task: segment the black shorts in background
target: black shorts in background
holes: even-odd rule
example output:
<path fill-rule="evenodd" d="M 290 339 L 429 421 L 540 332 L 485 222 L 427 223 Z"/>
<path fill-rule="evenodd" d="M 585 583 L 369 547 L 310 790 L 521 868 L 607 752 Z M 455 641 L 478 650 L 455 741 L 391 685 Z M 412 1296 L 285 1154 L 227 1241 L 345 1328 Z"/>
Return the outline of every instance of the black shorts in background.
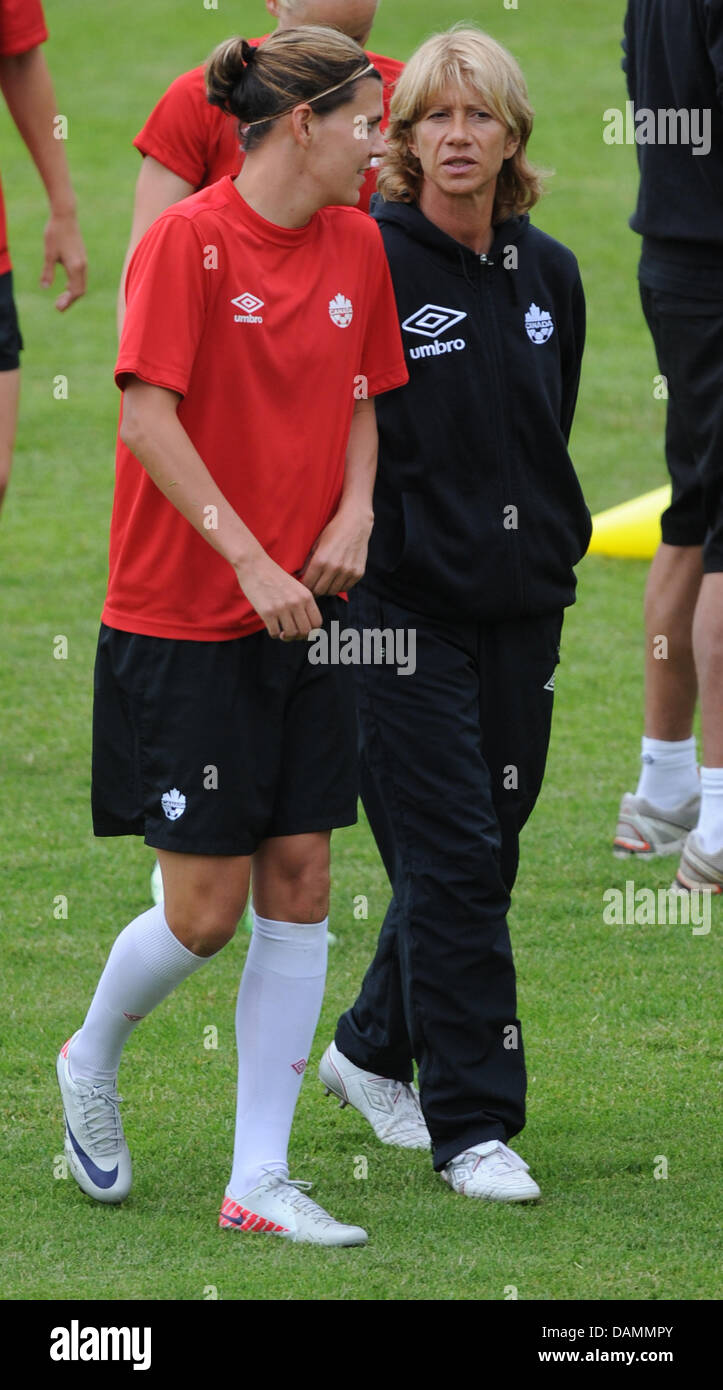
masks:
<path fill-rule="evenodd" d="M 328 830 L 356 822 L 358 777 L 353 674 L 349 666 L 309 664 L 307 642 L 281 643 L 262 632 L 226 641 L 188 641 L 131 634 L 102 625 L 97 648 L 93 726 L 92 812 L 96 836 L 141 835 L 155 849 L 211 855 L 250 855 L 268 837 Z M 335 617 L 343 627 L 348 605 L 340 598 L 317 599 L 326 626 Z"/>
<path fill-rule="evenodd" d="M 707 300 L 690 298 L 640 284 L 643 310 L 654 341 L 659 367 L 667 382 L 666 459 L 672 482 L 672 502 L 661 518 L 662 540 L 669 545 L 682 546 L 703 545 L 703 567 L 706 572 L 723 571 L 723 302 L 712 297 Z"/>
<path fill-rule="evenodd" d="M 0 371 L 16 370 L 20 365 L 19 354 L 23 346 L 13 294 L 13 277 L 11 270 L 0 275 Z"/>

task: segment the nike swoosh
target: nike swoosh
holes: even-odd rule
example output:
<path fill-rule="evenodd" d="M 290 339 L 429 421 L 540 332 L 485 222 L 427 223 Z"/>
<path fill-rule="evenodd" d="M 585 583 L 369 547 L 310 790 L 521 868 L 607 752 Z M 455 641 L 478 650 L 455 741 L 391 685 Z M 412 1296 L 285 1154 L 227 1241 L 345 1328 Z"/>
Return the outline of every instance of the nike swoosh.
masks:
<path fill-rule="evenodd" d="M 118 1164 L 109 1172 L 99 1169 L 81 1147 L 73 1134 L 66 1117 L 66 1129 L 72 1145 L 87 1175 L 95 1185 L 102 1189 L 108 1189 L 112 1187 L 118 1177 Z"/>

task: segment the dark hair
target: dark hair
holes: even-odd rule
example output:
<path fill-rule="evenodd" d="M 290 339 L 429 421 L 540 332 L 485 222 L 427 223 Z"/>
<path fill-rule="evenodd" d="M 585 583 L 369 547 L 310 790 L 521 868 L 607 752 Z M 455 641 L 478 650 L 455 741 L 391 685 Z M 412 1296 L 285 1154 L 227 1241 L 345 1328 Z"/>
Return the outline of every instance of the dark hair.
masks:
<path fill-rule="evenodd" d="M 354 98 L 356 84 L 350 80 L 370 62 L 365 51 L 351 38 L 332 26 L 304 25 L 275 32 L 256 49 L 241 37 L 231 38 L 218 46 L 206 61 L 205 76 L 208 101 L 238 119 L 241 127 L 251 122 L 258 122 L 242 137 L 246 153 L 256 147 L 271 128 L 275 120 L 300 103 L 313 103 L 315 112 L 324 116 Z M 382 79 L 376 69 L 371 69 L 365 76 Z M 333 87 L 338 89 L 321 98 L 317 95 Z"/>

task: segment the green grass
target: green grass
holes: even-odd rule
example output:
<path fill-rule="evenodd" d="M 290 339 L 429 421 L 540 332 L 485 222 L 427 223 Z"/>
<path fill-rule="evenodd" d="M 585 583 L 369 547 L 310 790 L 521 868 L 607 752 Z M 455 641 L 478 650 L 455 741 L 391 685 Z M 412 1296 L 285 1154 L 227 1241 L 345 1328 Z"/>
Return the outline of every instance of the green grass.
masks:
<path fill-rule="evenodd" d="M 468 1202 L 445 1189 L 424 1156 L 379 1147 L 360 1117 L 323 1099 L 313 1072 L 340 1010 L 352 1002 L 386 905 L 387 884 L 365 824 L 335 836 L 332 928 L 336 934 L 322 1019 L 292 1134 L 292 1169 L 337 1216 L 367 1225 L 371 1242 L 365 1250 L 327 1252 L 220 1234 L 214 1224 L 230 1161 L 235 1074 L 233 1005 L 247 940 L 244 934 L 151 1016 L 130 1044 L 120 1081 L 136 1177 L 132 1195 L 120 1210 L 97 1208 L 53 1172 L 63 1135 L 52 1065 L 58 1046 L 79 1021 L 118 929 L 147 905 L 151 853 L 136 841 L 93 841 L 88 802 L 91 672 L 104 583 L 118 397 L 113 382 L 115 285 L 124 250 L 138 159 L 129 141 L 168 80 L 198 60 L 230 30 L 262 32 L 264 10 L 250 0 L 215 11 L 152 0 L 129 20 L 124 3 L 47 0 L 59 110 L 70 117 L 69 149 L 91 264 L 89 297 L 62 318 L 36 286 L 44 214 L 37 178 L 6 115 L 0 125 L 16 289 L 27 346 L 15 471 L 2 523 L 3 669 L 0 691 L 4 873 L 0 915 L 3 954 L 2 1145 L 11 1197 L 0 1220 L 0 1296 L 6 1299 L 123 1298 L 202 1300 L 213 1288 L 223 1300 L 500 1300 L 512 1284 L 522 1299 L 712 1299 L 715 1295 L 709 1117 L 714 1107 L 713 954 L 718 933 L 696 937 L 685 927 L 609 927 L 602 920 L 603 892 L 629 876 L 608 852 L 619 794 L 635 780 L 642 697 L 641 601 L 646 565 L 590 558 L 581 565 L 579 602 L 566 621 L 548 773 L 540 803 L 526 831 L 512 919 L 530 1084 L 528 1126 L 518 1145 L 545 1193 L 539 1208 L 518 1209 Z M 517 12 L 490 4 L 470 8 L 522 61 L 539 119 L 530 151 L 539 164 L 558 171 L 534 220 L 577 251 L 589 300 L 589 345 L 572 450 L 591 506 L 596 511 L 664 482 L 661 404 L 653 400 L 654 355 L 636 298 L 636 239 L 626 226 L 637 186 L 632 150 L 602 144 L 602 110 L 625 100 L 619 62 L 620 0 L 522 2 Z M 405 58 L 423 35 L 465 15 L 457 0 L 390 0 L 380 11 L 374 46 Z M 636 885 L 667 886 L 674 864 L 636 866 Z M 54 401 L 51 380 L 68 375 L 69 400 Z M 353 898 L 368 896 L 369 920 L 354 920 Z M 53 659 L 53 637 L 68 637 L 68 660 Z M 203 1029 L 218 1028 L 218 1049 L 205 1050 Z M 52 914 L 60 894 L 68 899 L 67 921 Z M 660 1154 L 668 1159 L 668 1179 L 653 1177 Z"/>

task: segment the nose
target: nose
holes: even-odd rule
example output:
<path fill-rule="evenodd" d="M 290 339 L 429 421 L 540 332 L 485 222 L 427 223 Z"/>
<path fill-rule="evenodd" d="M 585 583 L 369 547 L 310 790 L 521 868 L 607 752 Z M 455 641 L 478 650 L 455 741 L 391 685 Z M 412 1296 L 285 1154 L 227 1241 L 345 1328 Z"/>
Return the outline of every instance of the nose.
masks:
<path fill-rule="evenodd" d="M 447 139 L 459 142 L 467 142 L 469 137 L 466 118 L 465 114 L 459 111 L 455 111 L 452 116 L 451 124 L 447 134 Z"/>
<path fill-rule="evenodd" d="M 386 152 L 386 139 L 377 126 L 370 142 L 369 157 L 379 158 L 383 157 Z"/>

